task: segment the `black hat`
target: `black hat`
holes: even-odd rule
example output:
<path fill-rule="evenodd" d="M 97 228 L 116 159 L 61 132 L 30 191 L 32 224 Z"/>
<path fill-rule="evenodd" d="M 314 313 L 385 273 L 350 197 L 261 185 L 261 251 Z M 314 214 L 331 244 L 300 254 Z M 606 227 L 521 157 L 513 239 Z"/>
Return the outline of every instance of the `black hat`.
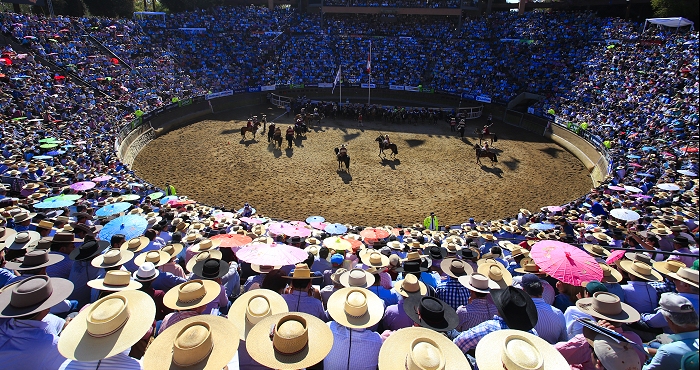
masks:
<path fill-rule="evenodd" d="M 385 241 L 381 240 L 377 240 L 372 243 L 373 249 L 380 249 L 388 244 Z"/>
<path fill-rule="evenodd" d="M 689 243 L 689 241 L 687 237 L 680 235 L 678 236 L 676 236 L 673 240 L 674 243 L 678 243 L 684 245 L 688 245 Z"/>
<path fill-rule="evenodd" d="M 78 248 L 76 248 L 70 253 L 69 258 L 72 260 L 78 261 L 89 260 L 93 258 L 102 253 L 105 249 L 109 248 L 110 242 L 104 241 L 91 240 L 84 243 Z"/>
<path fill-rule="evenodd" d="M 467 259 L 478 258 L 479 256 L 473 249 L 469 248 L 463 248 L 459 251 L 463 259 Z"/>
<path fill-rule="evenodd" d="M 506 323 L 510 329 L 528 331 L 534 328 L 538 320 L 538 315 L 536 307 L 531 297 L 524 291 L 514 287 L 510 286 L 504 289 L 491 289 L 491 296 L 498 310 L 500 316 Z"/>
<path fill-rule="evenodd" d="M 227 274 L 229 270 L 229 264 L 226 262 L 218 259 L 210 258 L 205 260 L 197 262 L 192 269 L 192 271 L 195 275 L 205 279 L 211 280 L 219 278 Z"/>
<path fill-rule="evenodd" d="M 404 300 L 403 308 L 406 314 L 416 323 L 423 327 L 440 332 L 446 332 L 456 328 L 459 323 L 459 317 L 454 309 L 446 303 L 438 298 L 416 295 L 412 295 Z"/>
<path fill-rule="evenodd" d="M 77 212 L 72 215 L 73 216 L 77 219 L 75 220 L 77 220 L 81 218 L 87 218 L 88 220 L 92 220 L 93 218 L 90 214 L 83 212 Z"/>
<path fill-rule="evenodd" d="M 421 266 L 421 261 L 407 261 L 405 262 L 404 262 L 402 267 L 399 267 L 395 269 L 396 272 L 403 273 L 413 273 L 424 272 L 428 271 L 428 268 Z"/>
<path fill-rule="evenodd" d="M 447 249 L 436 246 L 433 246 L 429 248 L 429 254 L 430 258 L 436 260 L 440 260 L 446 257 L 447 255 Z"/>

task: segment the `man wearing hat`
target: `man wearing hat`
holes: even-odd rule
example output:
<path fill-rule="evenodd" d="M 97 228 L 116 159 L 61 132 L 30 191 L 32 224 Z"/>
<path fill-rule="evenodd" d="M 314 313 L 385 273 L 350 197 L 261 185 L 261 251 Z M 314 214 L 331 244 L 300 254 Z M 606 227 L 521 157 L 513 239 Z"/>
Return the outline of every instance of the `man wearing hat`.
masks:
<path fill-rule="evenodd" d="M 583 325 L 576 320 L 580 318 L 585 318 L 594 319 L 591 315 L 580 310 L 576 305 L 568 306 L 564 314 L 566 324 L 567 338 L 572 338 L 576 335 L 583 333 Z M 608 292 L 607 287 L 602 283 L 598 281 L 589 281 L 584 287 L 583 298 L 589 298 L 598 292 Z"/>
<path fill-rule="evenodd" d="M 441 266 L 442 270 L 447 277 L 447 279 L 442 281 L 437 285 L 436 292 L 436 296 L 444 301 L 453 308 L 456 309 L 464 305 L 468 304 L 469 298 L 469 290 L 458 281 L 459 277 L 473 273 L 473 270 L 471 266 L 462 260 L 454 258 L 448 258 L 441 261 Z"/>
<path fill-rule="evenodd" d="M 650 282 L 658 282 L 662 281 L 661 275 L 650 266 L 650 259 L 646 256 L 638 253 L 636 257 L 643 257 L 646 259 L 637 261 L 624 260 L 619 263 L 620 268 L 626 273 L 629 279 L 627 284 L 621 286 L 625 293 L 625 302 L 629 304 L 641 313 L 652 313 L 657 306 L 658 298 L 658 292 L 651 286 Z"/>
<path fill-rule="evenodd" d="M 222 284 L 222 278 L 229 273 L 230 265 L 225 261 L 215 258 L 211 258 L 197 262 L 192 269 L 192 278 L 195 279 L 211 280 L 216 282 L 220 288 L 220 294 L 214 301 L 210 302 L 204 312 L 205 314 L 214 313 L 220 311 L 225 314 L 228 312 L 228 308 L 229 302 L 225 287 Z"/>
<path fill-rule="evenodd" d="M 681 367 L 681 360 L 686 353 L 698 350 L 693 347 L 693 342 L 697 341 L 699 337 L 698 326 L 698 315 L 690 301 L 686 298 L 674 293 L 664 293 L 661 296 L 659 309 L 668 323 L 669 327 L 674 334 L 669 336 L 671 343 L 662 345 L 655 353 L 650 362 L 643 367 L 643 370 L 652 370 L 677 369 Z"/>
<path fill-rule="evenodd" d="M 677 235 L 673 240 L 673 245 L 674 251 L 680 253 L 693 254 L 697 255 L 695 257 L 689 256 L 673 255 L 669 256 L 667 260 L 671 261 L 674 260 L 682 262 L 687 266 L 691 266 L 696 259 L 697 261 L 698 250 L 692 251 L 689 248 L 689 239 L 681 235 Z"/>
<path fill-rule="evenodd" d="M 656 269 L 667 276 L 674 284 L 679 295 L 689 300 L 696 312 L 700 312 L 700 307 L 698 295 L 700 291 L 698 288 L 698 271 L 685 267 L 681 267 L 675 272 L 662 267 L 672 265 L 667 262 L 658 262 L 654 264 Z M 663 329 L 667 333 L 671 333 L 662 311 L 657 309 L 655 313 L 642 314 L 641 322 L 651 328 Z"/>
<path fill-rule="evenodd" d="M 216 299 L 220 294 L 221 290 L 220 286 L 216 282 L 209 280 L 192 280 L 177 286 L 166 292 L 163 298 L 163 304 L 168 308 L 175 311 L 165 316 L 158 331 L 158 336 L 162 333 L 169 327 L 180 321 L 203 314 L 208 304 Z"/>
<path fill-rule="evenodd" d="M 479 341 L 488 334 L 492 332 L 504 329 L 512 329 L 524 331 L 537 335 L 537 332 L 534 328 L 537 322 L 537 312 L 535 304 L 529 296 L 525 292 L 520 289 L 509 286 L 504 289 L 499 289 L 491 290 L 491 295 L 498 312 L 493 318 L 482 323 L 466 331 L 461 332 L 453 341 L 465 354 L 475 349 Z"/>
<path fill-rule="evenodd" d="M 522 276 L 521 287 L 532 299 L 537 309 L 538 319 L 535 328 L 539 336 L 550 344 L 554 344 L 561 341 L 566 341 L 568 338 L 566 328 L 566 322 L 563 313 L 558 309 L 545 302 L 542 298 L 542 294 L 544 289 L 541 281 L 537 275 L 529 273 Z"/>
<path fill-rule="evenodd" d="M 342 267 L 345 260 L 345 258 L 341 253 L 336 253 L 331 256 L 330 260 L 331 264 L 331 268 L 323 272 L 323 280 L 324 286 L 332 285 L 333 283 L 331 276 L 340 268 Z"/>
<path fill-rule="evenodd" d="M 38 275 L 23 280 L 0 293 L 0 338 L 4 338 L 0 346 L 0 364 L 18 368 L 35 369 L 58 369 L 65 360 L 64 356 L 60 354 L 57 346 L 59 339 L 56 335 L 47 330 L 48 324 L 41 320 L 48 315 L 51 307 L 64 301 L 70 294 L 73 288 L 73 284 L 67 280 L 59 278 L 51 278 L 45 275 Z"/>
<path fill-rule="evenodd" d="M 398 304 L 391 305 L 386 308 L 382 322 L 385 329 L 393 331 L 412 326 L 415 325 L 413 321 L 406 313 L 403 307 L 405 299 L 413 295 L 425 296 L 429 290 L 423 282 L 418 281 L 415 275 L 410 274 L 403 280 L 397 281 L 393 288 L 394 291 L 400 296 Z"/>
<path fill-rule="evenodd" d="M 312 279 L 315 277 L 305 263 L 296 264 L 290 276 L 284 277 L 290 280 L 289 286 L 292 290 L 288 293 L 282 295 L 288 305 L 290 312 L 303 312 L 319 318 L 324 321 L 327 321 L 327 317 L 321 301 L 313 296 Z"/>
<path fill-rule="evenodd" d="M 102 253 L 110 244 L 104 241 L 91 240 L 74 249 L 68 257 L 74 261 L 71 270 L 69 278 L 76 286 L 69 299 L 78 301 L 79 308 L 91 302 L 91 292 L 90 288 L 87 284 L 88 281 L 96 279 L 100 276 L 104 276 L 104 270 L 91 265 L 91 261 Z"/>
<path fill-rule="evenodd" d="M 459 317 L 459 323 L 457 330 L 464 332 L 484 322 L 493 318 L 498 312 L 497 307 L 487 298 L 490 292 L 488 284 L 489 282 L 488 277 L 478 273 L 477 272 L 458 278 L 459 283 L 470 291 L 469 299 L 467 304 L 459 306 L 456 311 Z"/>

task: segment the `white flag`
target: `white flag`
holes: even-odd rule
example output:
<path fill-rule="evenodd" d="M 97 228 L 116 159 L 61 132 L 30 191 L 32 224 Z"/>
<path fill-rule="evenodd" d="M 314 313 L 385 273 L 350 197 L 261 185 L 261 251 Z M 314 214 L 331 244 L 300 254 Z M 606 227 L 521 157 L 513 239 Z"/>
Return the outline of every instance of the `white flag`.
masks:
<path fill-rule="evenodd" d="M 339 67 L 338 71 L 335 77 L 333 84 L 332 94 L 333 94 L 335 86 L 339 83 L 341 82 L 341 67 Z"/>

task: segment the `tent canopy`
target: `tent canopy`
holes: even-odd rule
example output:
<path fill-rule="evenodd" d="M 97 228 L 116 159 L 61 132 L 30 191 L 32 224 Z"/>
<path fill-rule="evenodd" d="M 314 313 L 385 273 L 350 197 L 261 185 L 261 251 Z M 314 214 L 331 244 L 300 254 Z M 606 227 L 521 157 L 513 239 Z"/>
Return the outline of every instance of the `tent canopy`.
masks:
<path fill-rule="evenodd" d="M 652 18 L 646 19 L 646 21 L 653 24 L 662 25 L 668 27 L 678 27 L 691 26 L 695 23 L 683 17 L 671 17 L 669 18 Z"/>

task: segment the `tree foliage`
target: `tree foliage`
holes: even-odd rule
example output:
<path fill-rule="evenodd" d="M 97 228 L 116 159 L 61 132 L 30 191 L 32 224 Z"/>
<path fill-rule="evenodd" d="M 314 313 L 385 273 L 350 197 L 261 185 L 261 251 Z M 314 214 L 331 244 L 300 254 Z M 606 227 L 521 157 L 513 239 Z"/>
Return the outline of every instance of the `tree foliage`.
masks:
<path fill-rule="evenodd" d="M 92 15 L 96 16 L 131 18 L 134 11 L 134 0 L 84 0 L 85 4 Z"/>
<path fill-rule="evenodd" d="M 174 12 L 178 12 L 197 9 L 208 9 L 212 7 L 219 6 L 224 4 L 224 0 L 160 0 L 161 3 L 167 7 L 169 11 Z"/>
<path fill-rule="evenodd" d="M 85 15 L 86 11 L 86 7 L 82 0 L 52 0 L 52 4 L 55 14 L 67 15 L 72 16 L 81 16 Z"/>
<path fill-rule="evenodd" d="M 677 17 L 682 16 L 696 23 L 698 23 L 700 7 L 700 2 L 697 0 L 651 0 L 651 4 L 657 17 Z"/>

